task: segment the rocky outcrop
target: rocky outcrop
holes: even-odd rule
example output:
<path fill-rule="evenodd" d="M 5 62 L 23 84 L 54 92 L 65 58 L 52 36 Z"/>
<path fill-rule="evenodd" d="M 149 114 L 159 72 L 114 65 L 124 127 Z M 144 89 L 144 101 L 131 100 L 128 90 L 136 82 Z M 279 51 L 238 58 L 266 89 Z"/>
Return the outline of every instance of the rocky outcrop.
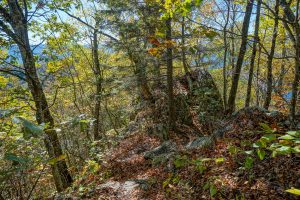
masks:
<path fill-rule="evenodd" d="M 153 159 L 158 156 L 163 155 L 165 156 L 172 153 L 172 152 L 176 152 L 177 150 L 176 144 L 170 141 L 167 141 L 161 144 L 161 145 L 157 147 L 152 150 L 148 151 L 144 153 L 144 157 L 146 160 L 149 159 Z"/>
<path fill-rule="evenodd" d="M 179 81 L 184 85 L 188 87 L 189 105 L 195 108 L 199 116 L 200 121 L 204 122 L 207 121 L 218 119 L 222 118 L 224 109 L 221 95 L 216 85 L 212 76 L 207 70 L 203 69 L 198 69 L 186 75 Z"/>

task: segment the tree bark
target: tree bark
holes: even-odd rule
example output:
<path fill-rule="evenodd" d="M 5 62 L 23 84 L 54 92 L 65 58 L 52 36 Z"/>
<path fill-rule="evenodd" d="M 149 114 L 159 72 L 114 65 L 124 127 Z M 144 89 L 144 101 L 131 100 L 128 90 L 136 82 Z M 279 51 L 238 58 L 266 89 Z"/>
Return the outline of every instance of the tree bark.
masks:
<path fill-rule="evenodd" d="M 185 42 L 185 17 L 182 17 L 181 32 L 181 40 L 182 56 L 182 62 L 185 73 L 186 74 L 190 73 L 189 72 L 186 59 L 186 55 Z"/>
<path fill-rule="evenodd" d="M 253 77 L 254 73 L 254 67 L 256 55 L 257 49 L 257 44 L 259 40 L 259 34 L 260 20 L 261 4 L 261 0 L 257 0 L 257 6 L 256 13 L 257 11 L 256 18 L 255 26 L 254 41 L 252 51 L 251 59 L 250 64 L 248 81 L 246 98 L 245 105 L 245 107 L 249 107 L 251 99 L 251 94 Z"/>
<path fill-rule="evenodd" d="M 279 0 L 276 0 L 275 9 L 275 16 L 273 34 L 270 53 L 268 56 L 267 67 L 267 89 L 266 96 L 264 104 L 264 108 L 268 110 L 271 102 L 273 88 L 273 84 L 272 63 L 275 51 L 277 35 L 278 35 L 278 27 L 279 21 L 278 17 L 279 11 Z"/>
<path fill-rule="evenodd" d="M 166 41 L 170 43 L 168 46 L 167 51 L 167 55 L 166 53 L 167 59 L 167 80 L 168 96 L 168 100 L 169 118 L 169 130 L 174 130 L 175 128 L 175 122 L 176 118 L 175 117 L 175 113 L 173 87 L 173 58 L 172 47 L 171 40 L 172 42 L 171 18 L 169 17 L 166 21 L 166 29 L 167 27 L 166 34 Z"/>
<path fill-rule="evenodd" d="M 287 3 L 286 0 L 280 0 L 280 5 L 283 9 L 285 17 L 293 27 L 294 34 L 293 35 L 292 31 L 284 20 L 284 24 L 287 31 L 294 45 L 294 48 L 296 52 L 295 57 L 295 71 L 294 80 L 292 86 L 292 96 L 290 106 L 290 114 L 291 116 L 293 122 L 294 120 L 296 115 L 297 99 L 298 93 L 298 89 L 300 77 L 300 27 L 298 17 L 298 11 L 299 1 L 297 1 L 297 6 L 296 17 L 295 15 L 290 7 L 290 4 Z"/>
<path fill-rule="evenodd" d="M 227 113 L 232 113 L 235 109 L 235 101 L 238 87 L 239 81 L 239 79 L 243 63 L 245 54 L 246 53 L 247 41 L 249 26 L 251 15 L 252 14 L 253 2 L 255 0 L 249 0 L 247 4 L 246 9 L 243 25 L 242 30 L 242 41 L 236 66 L 235 67 L 233 76 L 231 89 L 230 91 L 230 95 L 228 100 L 228 104 Z"/>
<path fill-rule="evenodd" d="M 228 88 L 227 79 L 227 58 L 228 50 L 227 33 L 227 27 L 229 22 L 230 12 L 230 1 L 225 1 L 225 2 L 227 6 L 227 12 L 225 25 L 223 29 L 223 33 L 224 47 L 223 67 L 223 96 L 224 108 L 226 111 L 227 105 L 227 86 Z"/>
<path fill-rule="evenodd" d="M 96 22 L 96 28 L 94 29 L 93 36 L 93 47 L 92 51 L 93 55 L 94 69 L 96 81 L 96 90 L 95 101 L 94 116 L 95 120 L 94 125 L 94 140 L 98 140 L 102 138 L 102 134 L 101 136 L 102 130 L 101 111 L 102 83 L 102 71 L 100 65 L 98 47 L 98 31 L 97 27 L 98 25 Z"/>
<path fill-rule="evenodd" d="M 13 31 L 6 32 L 7 35 L 12 38 L 17 45 L 21 53 L 27 83 L 35 104 L 36 110 L 36 119 L 39 125 L 40 124 L 44 123 L 48 125 L 47 130 L 45 130 L 46 135 L 44 141 L 48 154 L 50 158 L 55 158 L 61 156 L 63 153 L 56 131 L 54 129 L 54 120 L 49 109 L 47 100 L 44 93 L 41 82 L 39 80 L 35 64 L 35 60 L 29 43 L 27 17 L 26 19 L 27 13 L 24 14 L 18 2 L 13 0 L 8 0 L 9 13 L 10 17 L 7 22 L 11 25 Z M 51 165 L 52 173 L 57 191 L 62 191 L 71 185 L 72 181 L 72 178 L 68 170 L 66 162 L 63 160 L 61 160 Z"/>

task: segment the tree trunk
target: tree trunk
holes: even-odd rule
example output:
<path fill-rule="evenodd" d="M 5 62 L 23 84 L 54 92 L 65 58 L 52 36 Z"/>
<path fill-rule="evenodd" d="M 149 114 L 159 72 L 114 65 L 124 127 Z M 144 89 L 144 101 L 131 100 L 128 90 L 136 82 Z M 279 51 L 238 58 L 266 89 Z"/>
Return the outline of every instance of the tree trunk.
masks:
<path fill-rule="evenodd" d="M 20 50 L 23 63 L 25 70 L 26 79 L 30 91 L 34 100 L 36 109 L 36 119 L 39 125 L 43 123 L 48 124 L 47 130 L 45 130 L 46 134 L 44 141 L 48 154 L 50 158 L 55 158 L 60 156 L 63 154 L 61 146 L 56 132 L 54 129 L 54 121 L 50 111 L 48 105 L 41 83 L 38 77 L 35 65 L 35 61 L 30 45 L 29 41 L 27 24 L 27 20 L 21 10 L 18 2 L 13 0 L 9 0 L 8 2 L 10 14 L 12 18 L 10 23 L 18 40 L 14 42 L 16 42 Z M 66 162 L 64 160 L 60 160 L 55 163 L 51 166 L 56 188 L 58 192 L 62 191 L 71 185 L 72 181 L 72 178 L 68 170 Z"/>
<path fill-rule="evenodd" d="M 231 59 L 230 57 L 231 66 L 231 70 L 232 78 L 234 74 L 235 62 L 235 50 L 236 46 L 235 45 L 235 41 L 234 28 L 236 17 L 236 6 L 235 4 L 231 4 L 232 6 L 232 24 L 230 28 L 231 34 L 231 48 L 230 53 Z M 228 99 L 227 101 L 227 106 L 228 104 Z"/>
<path fill-rule="evenodd" d="M 102 134 L 102 129 L 101 112 L 102 83 L 102 73 L 100 65 L 98 49 L 98 42 L 97 33 L 98 31 L 97 26 L 98 26 L 96 22 L 96 29 L 94 29 L 93 36 L 93 47 L 92 51 L 93 55 L 94 69 L 96 81 L 96 90 L 95 101 L 94 116 L 95 120 L 94 125 L 94 140 L 98 140 L 102 138 L 101 132 Z"/>
<path fill-rule="evenodd" d="M 287 0 L 280 0 L 280 4 L 283 9 L 285 17 L 292 25 L 293 23 L 294 35 L 288 25 L 285 21 L 283 21 L 286 28 L 293 43 L 294 43 L 294 47 L 296 52 L 295 57 L 295 74 L 293 83 L 292 88 L 292 96 L 290 106 L 290 113 L 292 120 L 293 121 L 294 121 L 296 114 L 298 90 L 300 75 L 300 27 L 298 18 L 298 14 L 299 10 L 298 9 L 299 1 L 297 1 L 297 9 L 296 13 L 297 13 L 296 17 L 290 6 L 286 1 Z"/>
<path fill-rule="evenodd" d="M 285 59 L 284 58 L 281 64 L 281 67 L 278 81 L 277 85 L 276 92 L 279 96 L 282 96 L 283 88 L 283 84 L 284 78 L 286 71 L 285 65 L 286 65 Z M 282 43 L 283 46 L 282 51 L 282 58 L 286 57 L 286 40 L 284 39 Z"/>
<path fill-rule="evenodd" d="M 171 43 L 168 46 L 167 51 L 166 57 L 167 61 L 167 79 L 168 97 L 169 117 L 169 130 L 174 130 L 175 126 L 175 113 L 173 87 L 173 63 L 172 46 L 171 42 L 172 40 L 171 20 L 170 16 L 166 21 L 166 29 L 167 27 L 166 34 L 166 41 Z"/>
<path fill-rule="evenodd" d="M 227 13 L 225 25 L 223 31 L 224 49 L 223 67 L 223 96 L 224 108 L 226 111 L 227 105 L 227 58 L 228 50 L 227 33 L 227 27 L 229 22 L 230 12 L 230 1 L 226 1 L 227 7 Z"/>
<path fill-rule="evenodd" d="M 257 6 L 256 13 L 257 11 L 255 26 L 254 41 L 252 51 L 251 60 L 250 64 L 248 81 L 246 98 L 245 105 L 245 107 L 249 107 L 251 99 L 252 81 L 253 81 L 254 67 L 256 55 L 257 49 L 257 43 L 259 40 L 259 32 L 260 20 L 261 2 L 262 4 L 261 0 L 257 0 Z"/>
<path fill-rule="evenodd" d="M 182 63 L 184 68 L 185 74 L 188 74 L 189 72 L 186 59 L 185 38 L 185 19 L 183 16 L 182 20 L 181 31 L 181 38 L 182 36 L 181 40 L 182 56 Z"/>
<path fill-rule="evenodd" d="M 260 86 L 259 88 L 260 84 L 259 82 L 260 70 L 260 64 L 261 60 L 262 48 L 263 47 L 259 46 L 258 57 L 257 63 L 256 76 L 256 106 L 259 107 L 260 105 Z"/>
<path fill-rule="evenodd" d="M 238 87 L 239 81 L 239 79 L 243 63 L 245 54 L 246 53 L 247 41 L 249 26 L 252 11 L 253 5 L 253 1 L 255 0 L 249 0 L 247 4 L 246 11 L 243 24 L 242 33 L 242 41 L 238 58 L 237 63 L 235 67 L 233 76 L 231 89 L 230 91 L 230 95 L 228 100 L 228 104 L 227 113 L 232 113 L 235 109 L 235 101 Z"/>
<path fill-rule="evenodd" d="M 266 98 L 264 104 L 264 108 L 268 110 L 271 102 L 272 95 L 273 85 L 272 63 L 275 51 L 277 35 L 278 35 L 278 25 L 279 21 L 278 17 L 279 11 L 279 0 L 276 0 L 275 11 L 275 16 L 273 34 L 271 45 L 271 50 L 269 56 L 268 54 L 267 69 L 267 87 Z"/>

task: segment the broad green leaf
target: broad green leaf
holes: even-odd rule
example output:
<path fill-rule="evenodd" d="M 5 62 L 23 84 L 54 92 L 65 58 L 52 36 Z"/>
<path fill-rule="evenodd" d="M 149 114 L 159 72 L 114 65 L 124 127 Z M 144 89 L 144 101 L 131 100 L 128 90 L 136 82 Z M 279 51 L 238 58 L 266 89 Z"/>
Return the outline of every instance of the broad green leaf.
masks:
<path fill-rule="evenodd" d="M 300 153 L 300 146 L 297 146 L 293 147 L 292 151 L 296 153 Z"/>
<path fill-rule="evenodd" d="M 65 159 L 66 157 L 66 155 L 64 154 L 61 155 L 55 158 L 50 159 L 48 162 L 50 165 L 53 165 L 57 162 Z"/>
<path fill-rule="evenodd" d="M 300 137 L 300 131 L 288 131 L 287 134 L 292 136 L 295 137 Z"/>
<path fill-rule="evenodd" d="M 216 158 L 215 161 L 217 164 L 221 163 L 225 161 L 225 158 Z"/>
<path fill-rule="evenodd" d="M 269 133 L 273 133 L 274 131 L 268 124 L 264 123 L 260 123 L 259 125 L 261 126 L 264 131 L 264 132 Z"/>
<path fill-rule="evenodd" d="M 300 144 L 300 138 L 297 138 L 292 141 L 296 144 Z"/>
<path fill-rule="evenodd" d="M 206 190 L 210 187 L 210 183 L 208 182 L 207 181 L 203 187 L 204 190 Z"/>
<path fill-rule="evenodd" d="M 203 162 L 207 162 L 213 160 L 210 158 L 204 158 L 200 160 Z"/>
<path fill-rule="evenodd" d="M 249 156 L 247 157 L 246 158 L 245 162 L 244 167 L 249 170 L 250 169 L 253 167 L 253 158 Z"/>
<path fill-rule="evenodd" d="M 300 189 L 292 188 L 285 191 L 287 192 L 298 196 L 299 194 L 300 196 Z"/>
<path fill-rule="evenodd" d="M 277 139 L 284 140 L 292 140 L 296 138 L 292 136 L 287 134 L 287 135 L 282 136 Z"/>
<path fill-rule="evenodd" d="M 180 168 L 186 166 L 188 164 L 188 160 L 186 156 L 179 156 L 174 160 L 174 164 L 176 168 Z"/>
<path fill-rule="evenodd" d="M 237 154 L 239 152 L 239 148 L 235 146 L 230 146 L 228 149 L 229 153 L 235 155 L 233 154 Z"/>
<path fill-rule="evenodd" d="M 266 141 L 262 140 L 260 140 L 255 143 L 253 145 L 254 148 L 266 148 L 267 146 Z"/>
<path fill-rule="evenodd" d="M 14 117 L 13 120 L 14 123 L 21 124 L 23 128 L 23 135 L 24 139 L 30 139 L 32 137 L 37 137 L 43 134 L 44 132 L 44 127 L 41 125 L 37 125 L 29 121 L 22 117 Z"/>
<path fill-rule="evenodd" d="M 210 192 L 210 196 L 213 197 L 217 194 L 217 188 L 212 184 L 210 184 L 210 189 L 209 187 Z"/>
<path fill-rule="evenodd" d="M 287 154 L 291 153 L 292 148 L 289 146 L 283 146 L 281 147 L 276 149 L 277 152 L 283 154 Z"/>
<path fill-rule="evenodd" d="M 29 160 L 25 158 L 17 156 L 16 154 L 11 153 L 7 153 L 4 155 L 4 159 L 11 161 L 15 161 L 19 163 L 24 164 L 28 162 Z"/>
<path fill-rule="evenodd" d="M 195 4 L 196 6 L 200 6 L 203 0 L 195 0 Z"/>
<path fill-rule="evenodd" d="M 253 154 L 253 150 L 248 150 L 250 151 L 246 151 L 244 152 L 248 155 L 252 155 Z"/>
<path fill-rule="evenodd" d="M 3 118 L 7 117 L 15 113 L 16 111 L 16 109 L 4 109 L 6 110 L 0 109 L 0 119 Z"/>
<path fill-rule="evenodd" d="M 257 150 L 257 155 L 259 156 L 260 160 L 263 160 L 265 158 L 266 152 L 264 150 L 260 149 Z"/>
<path fill-rule="evenodd" d="M 276 135 L 274 134 L 266 134 L 268 135 L 264 135 L 261 139 L 266 141 L 269 142 L 276 140 Z"/>

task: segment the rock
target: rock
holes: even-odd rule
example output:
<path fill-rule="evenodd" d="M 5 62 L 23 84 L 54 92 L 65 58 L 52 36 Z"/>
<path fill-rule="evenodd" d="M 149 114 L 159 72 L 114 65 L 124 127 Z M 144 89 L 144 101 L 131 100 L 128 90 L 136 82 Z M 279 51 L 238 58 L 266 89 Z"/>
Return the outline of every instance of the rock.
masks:
<path fill-rule="evenodd" d="M 127 181 L 122 185 L 121 190 L 124 197 L 131 196 L 133 190 L 137 189 L 139 186 L 139 184 L 134 181 Z"/>
<path fill-rule="evenodd" d="M 168 133 L 167 127 L 166 125 L 162 123 L 157 123 L 159 124 L 155 124 L 151 127 L 148 127 L 148 134 L 157 136 L 162 139 L 165 140 L 167 139 Z"/>
<path fill-rule="evenodd" d="M 279 111 L 276 110 L 272 111 L 266 114 L 269 116 L 275 118 L 281 115 L 281 113 Z"/>
<path fill-rule="evenodd" d="M 172 141 L 167 141 L 161 144 L 161 145 L 157 147 L 152 150 L 148 151 L 144 153 L 144 158 L 147 159 L 154 159 L 154 158 L 163 154 L 168 154 L 176 151 L 176 144 L 171 142 Z"/>
<path fill-rule="evenodd" d="M 101 185 L 96 188 L 97 190 L 108 189 L 111 191 L 112 191 L 117 194 L 117 199 L 137 199 L 139 187 L 139 185 L 137 182 L 133 181 L 126 181 L 122 183 L 120 182 L 112 181 L 110 181 Z"/>
<path fill-rule="evenodd" d="M 196 149 L 207 148 L 213 146 L 214 142 L 214 139 L 210 136 L 203 136 L 205 137 L 200 137 L 191 142 L 186 145 L 186 149 Z"/>
<path fill-rule="evenodd" d="M 240 115 L 248 115 L 263 114 L 267 114 L 268 112 L 269 111 L 261 107 L 253 106 L 255 107 L 247 107 L 237 111 L 232 114 L 232 117 L 236 117 Z"/>
<path fill-rule="evenodd" d="M 59 193 L 55 195 L 53 199 L 56 200 L 79 200 L 79 198 L 72 196 L 68 194 L 61 194 Z"/>
<path fill-rule="evenodd" d="M 139 128 L 137 123 L 133 121 L 131 121 L 130 123 L 129 121 L 126 131 L 126 133 L 131 133 L 137 131 L 138 129 Z"/>
<path fill-rule="evenodd" d="M 105 188 L 110 188 L 114 190 L 118 190 L 120 188 L 121 184 L 118 182 L 112 181 L 110 181 L 108 182 L 100 185 L 95 189 L 99 190 Z"/>
<path fill-rule="evenodd" d="M 133 181 L 138 184 L 139 184 L 139 187 L 144 190 L 149 190 L 151 186 L 151 184 L 148 180 L 144 179 L 134 179 L 130 181 Z"/>
<path fill-rule="evenodd" d="M 190 76 L 192 83 L 192 88 L 190 88 L 190 95 L 189 93 L 190 99 L 189 104 L 193 107 L 197 107 L 197 113 L 204 113 L 202 114 L 206 116 L 204 118 L 200 116 L 200 120 L 206 122 L 210 122 L 211 120 L 218 119 L 222 118 L 223 116 L 224 109 L 223 104 L 222 97 L 211 75 L 207 70 L 203 69 L 198 69 L 192 72 L 191 72 Z"/>

